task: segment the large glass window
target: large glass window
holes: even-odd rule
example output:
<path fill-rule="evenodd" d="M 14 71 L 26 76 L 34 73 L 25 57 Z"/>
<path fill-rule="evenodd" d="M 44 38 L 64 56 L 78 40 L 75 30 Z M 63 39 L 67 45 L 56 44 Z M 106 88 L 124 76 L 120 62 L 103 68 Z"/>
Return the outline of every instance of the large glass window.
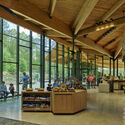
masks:
<path fill-rule="evenodd" d="M 55 79 L 56 81 L 56 42 L 52 40 L 51 41 L 51 82 L 53 85 L 54 81 Z"/>
<path fill-rule="evenodd" d="M 3 34 L 8 36 L 17 37 L 17 25 L 12 23 L 5 20 L 3 20 Z"/>
<path fill-rule="evenodd" d="M 32 87 L 35 89 L 40 87 L 40 56 L 41 58 L 40 53 L 40 35 L 34 32 L 32 32 Z"/>
<path fill-rule="evenodd" d="M 15 90 L 16 88 L 16 65 L 11 63 L 3 63 L 3 80 L 5 81 L 8 91 L 9 89 L 9 84 L 12 83 L 14 84 Z"/>
<path fill-rule="evenodd" d="M 29 41 L 30 30 L 27 29 L 20 26 L 20 35 L 19 35 L 21 40 L 25 41 Z"/>
<path fill-rule="evenodd" d="M 59 43 L 58 44 L 58 52 L 57 49 L 57 43 L 53 40 L 51 40 L 51 50 L 50 49 L 50 42 L 49 38 L 45 37 L 45 45 L 44 52 L 41 50 L 43 49 L 41 46 L 42 42 L 40 37 L 42 37 L 40 35 L 27 29 L 12 23 L 5 20 L 3 20 L 3 34 L 1 33 L 3 36 L 3 60 L 0 61 L 3 61 L 3 80 L 5 80 L 8 88 L 10 83 L 13 83 L 16 89 L 19 85 L 20 95 L 21 94 L 22 86 L 22 76 L 23 72 L 26 72 L 26 74 L 32 76 L 32 85 L 33 89 L 39 88 L 40 86 L 40 77 L 40 69 L 45 63 L 44 67 L 45 69 L 44 76 L 45 76 L 44 83 L 46 88 L 48 84 L 50 79 L 49 74 L 51 69 L 51 82 L 52 84 L 56 78 L 57 80 L 57 75 L 61 82 L 62 82 L 63 78 L 63 69 L 64 71 L 64 78 L 68 78 L 68 52 L 67 47 L 64 46 L 64 52 L 63 49 L 63 45 Z M 41 61 L 42 57 L 42 54 L 46 55 L 45 56 L 45 60 Z M 69 61 L 71 61 L 72 57 L 71 52 L 70 50 L 70 57 Z M 51 57 L 51 67 L 49 62 L 49 60 L 50 55 Z M 71 63 L 69 69 L 70 71 L 71 69 Z M 19 67 L 19 71 L 18 73 L 17 67 Z M 57 59 L 57 53 L 58 55 L 58 62 Z M 64 58 L 64 64 L 63 61 L 63 56 Z M 51 51 L 51 55 L 50 54 L 50 50 Z M 30 71 L 32 71 L 32 75 L 31 73 Z M 19 76 L 18 78 L 18 74 L 19 72 Z M 28 87 L 32 87 L 30 86 L 28 85 Z M 32 62 L 29 61 L 32 60 Z M 55 73 L 59 72 L 58 73 L 58 74 Z M 18 80 L 19 77 L 19 82 Z"/>
<path fill-rule="evenodd" d="M 11 37 L 9 37 L 5 35 L 3 37 L 3 61 L 16 62 L 16 48 L 17 50 L 16 43 L 16 39 Z"/>
<path fill-rule="evenodd" d="M 20 81 L 22 80 L 22 75 L 23 75 L 23 72 L 26 72 L 27 75 L 29 75 L 29 48 L 23 47 L 20 46 L 19 50 L 20 49 L 20 53 L 19 53 L 19 56 L 20 58 L 19 58 L 19 74 L 20 74 Z M 22 87 L 20 87 L 20 93 L 22 89 Z M 22 86 L 20 85 L 20 86 Z M 22 82 L 21 82 L 22 83 Z"/>
<path fill-rule="evenodd" d="M 49 40 L 46 36 L 45 39 L 45 52 L 44 50 L 45 58 L 45 88 L 46 88 L 49 82 Z"/>
<path fill-rule="evenodd" d="M 8 89 L 9 89 L 9 84 L 12 83 L 14 84 L 15 90 L 17 86 L 16 85 L 16 76 L 17 78 L 16 71 L 16 56 L 17 46 L 16 48 L 17 42 L 17 38 L 16 40 L 17 32 L 17 26 L 14 24 L 5 20 L 3 20 L 3 80 L 4 80 L 6 84 Z"/>
<path fill-rule="evenodd" d="M 32 86 L 34 89 L 39 88 L 40 88 L 40 66 L 38 66 L 32 65 Z"/>
<path fill-rule="evenodd" d="M 32 46 L 32 62 L 33 64 L 37 64 L 40 65 L 40 45 L 36 44 L 33 43 Z"/>

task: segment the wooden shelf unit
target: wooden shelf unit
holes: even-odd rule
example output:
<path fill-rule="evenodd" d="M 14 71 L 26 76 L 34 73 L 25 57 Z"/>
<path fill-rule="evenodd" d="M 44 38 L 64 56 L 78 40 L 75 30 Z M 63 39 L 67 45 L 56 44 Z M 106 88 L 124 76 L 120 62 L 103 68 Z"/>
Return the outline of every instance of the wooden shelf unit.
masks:
<path fill-rule="evenodd" d="M 47 91 L 22 91 L 22 108 L 20 108 L 24 111 L 51 111 L 51 98 L 52 100 L 51 95 L 52 95 L 51 92 Z M 40 107 L 23 107 L 23 104 L 29 104 L 40 105 L 44 103 L 45 104 L 46 103 L 50 106 L 48 107 L 42 107 L 44 108 Z M 49 101 L 48 99 L 44 100 L 39 100 L 35 98 L 38 98 L 39 97 L 49 97 Z M 30 96 L 34 97 L 34 99 L 24 99 L 30 97 L 32 97 Z"/>

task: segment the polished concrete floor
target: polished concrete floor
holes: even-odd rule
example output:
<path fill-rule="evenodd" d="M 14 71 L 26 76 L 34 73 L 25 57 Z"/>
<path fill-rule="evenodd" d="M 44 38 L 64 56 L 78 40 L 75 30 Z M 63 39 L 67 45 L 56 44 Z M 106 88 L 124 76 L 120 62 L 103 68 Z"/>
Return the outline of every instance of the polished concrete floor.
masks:
<path fill-rule="evenodd" d="M 21 98 L 17 99 L 15 98 L 14 100 L 10 99 L 9 98 L 7 102 L 0 102 L 0 117 L 5 117 L 13 119 L 25 121 L 29 122 L 36 123 L 43 125 L 125 125 L 125 94 L 122 93 L 124 92 L 116 92 L 112 94 L 110 93 L 98 93 L 98 89 L 91 89 L 89 90 L 88 91 L 88 105 L 87 110 L 81 112 L 74 115 L 54 115 L 50 112 L 22 112 L 21 109 Z M 11 125 L 11 123 L 8 123 L 8 125 Z"/>

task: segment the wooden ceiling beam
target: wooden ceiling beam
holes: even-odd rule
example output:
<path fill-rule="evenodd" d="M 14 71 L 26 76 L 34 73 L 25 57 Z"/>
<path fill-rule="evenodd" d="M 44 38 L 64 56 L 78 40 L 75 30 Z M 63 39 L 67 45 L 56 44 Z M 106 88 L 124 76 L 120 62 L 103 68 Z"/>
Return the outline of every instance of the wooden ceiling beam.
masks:
<path fill-rule="evenodd" d="M 117 2 L 108 10 L 100 20 L 103 21 L 104 21 L 110 17 L 113 13 L 125 3 L 125 0 L 117 0 Z"/>
<path fill-rule="evenodd" d="M 55 37 L 48 37 L 52 39 L 53 39 L 53 40 L 65 45 L 68 45 L 66 46 L 72 48 L 72 43 L 67 41 L 63 39 L 58 37 L 59 38 Z M 79 50 L 79 47 L 75 45 L 75 50 Z"/>
<path fill-rule="evenodd" d="M 125 2 L 125 0 L 119 0 L 111 7 L 113 8 L 109 9 L 110 10 L 106 12 L 103 17 L 101 17 L 100 21 L 104 21 L 110 17 L 119 7 L 120 9 L 120 5 L 121 7 Z M 123 26 L 118 26 L 115 28 L 111 28 L 100 37 L 96 42 L 97 43 L 98 43 L 104 39 L 102 38 L 107 38 L 108 36 L 113 34 L 113 33 L 117 31 L 115 30 L 118 30 Z M 107 32 L 108 32 L 108 33 L 107 34 Z"/>
<path fill-rule="evenodd" d="M 100 46 L 96 44 L 95 43 L 94 41 L 88 38 L 78 37 L 80 38 L 75 39 L 77 40 L 81 42 L 81 43 L 86 45 L 97 51 L 101 53 L 109 56 L 110 57 L 112 57 L 111 53 L 107 50 L 106 50 Z"/>
<path fill-rule="evenodd" d="M 41 25 L 61 34 L 64 36 L 65 35 L 67 37 L 72 38 L 72 32 L 69 26 L 60 20 L 54 17 L 51 19 L 49 18 L 47 13 L 43 11 L 34 5 L 25 0 L 0 0 L 0 4 L 7 7 L 8 8 L 14 11 L 15 13 L 20 15 L 37 23 L 40 25 Z M 98 45 L 95 44 L 94 41 L 91 40 L 87 38 L 86 39 L 82 37 L 77 39 L 76 40 L 76 41 L 81 43 L 84 47 L 84 45 L 91 47 L 91 48 L 100 52 L 109 56 L 111 56 L 111 54 L 109 52 Z M 64 44 L 68 42 L 62 39 L 59 39 L 64 41 L 66 42 L 62 44 Z M 57 40 L 55 40 L 59 42 L 61 41 Z M 122 18 L 122 21 L 124 21 L 125 19 L 123 20 Z M 51 39 L 56 39 L 54 38 L 53 38 Z"/>
<path fill-rule="evenodd" d="M 37 7 L 33 4 L 32 4 L 25 0 L 0 0 L 0 4 L 10 9 L 15 10 L 14 12 L 18 12 L 16 13 L 20 14 L 26 18 L 28 18 L 34 21 L 39 24 L 51 29 L 52 30 L 53 30 L 63 35 L 65 35 L 71 37 L 72 37 L 72 33 L 71 29 L 66 25 L 68 24 L 66 24 L 60 20 L 54 17 L 51 20 L 48 15 L 48 14 Z"/>
<path fill-rule="evenodd" d="M 0 17 L 4 19 L 14 23 L 21 26 L 26 28 L 39 34 L 41 34 L 43 32 L 42 28 L 38 28 L 40 27 L 36 25 L 28 21 L 28 22 L 22 18 L 18 16 L 15 16 L 11 14 L 2 8 L 0 8 L 0 13 L 1 11 L 0 16 Z M 71 43 L 64 40 L 60 38 L 54 38 L 50 35 L 49 34 L 55 33 L 53 31 L 49 31 L 47 32 L 46 33 L 49 38 L 51 38 L 56 41 L 60 43 L 68 46 L 70 47 L 73 45 Z M 76 47 L 74 48 L 78 50 L 79 49 L 78 46 L 74 46 Z"/>
<path fill-rule="evenodd" d="M 49 11 L 50 11 L 50 15 L 48 16 L 52 17 L 53 15 L 53 14 L 57 0 L 50 0 Z"/>
<path fill-rule="evenodd" d="M 112 21 L 105 24 L 101 24 L 98 26 L 92 25 L 94 26 L 89 27 L 78 32 L 78 36 L 82 36 L 93 32 L 97 32 L 97 28 L 102 27 L 106 27 L 108 24 L 109 26 L 112 25 L 113 23 L 113 26 L 117 26 L 124 25 L 125 23 L 125 17 L 121 17 L 121 18 L 116 19 Z M 104 30 L 103 28 L 102 30 Z M 99 31 L 101 31 L 100 29 Z M 109 28 L 110 28 L 111 27 L 109 27 Z M 108 28 L 107 27 L 107 29 L 108 29 Z"/>
<path fill-rule="evenodd" d="M 86 49 L 84 48 L 80 50 L 86 53 L 90 54 L 94 55 L 93 54 L 97 55 L 101 55 L 102 57 L 103 54 L 95 50 L 90 49 Z"/>
<path fill-rule="evenodd" d="M 116 41 L 118 41 L 116 37 L 115 39 L 113 39 L 104 45 L 103 48 L 104 48 L 112 44 Z"/>
<path fill-rule="evenodd" d="M 99 43 L 105 39 L 109 37 L 115 33 L 117 31 L 124 25 L 125 25 L 125 24 L 121 25 L 120 25 L 115 28 L 113 28 L 115 29 L 110 32 L 107 32 L 107 35 L 106 32 L 104 34 L 106 35 L 102 35 L 101 38 L 96 41 L 96 43 Z M 111 30 L 110 28 L 109 30 Z"/>
<path fill-rule="evenodd" d="M 41 34 L 43 31 L 43 29 L 36 25 L 28 21 L 28 22 L 22 18 L 18 16 L 15 16 L 11 14 L 2 8 L 0 8 L 0 13 L 1 11 L 0 16 L 0 17 L 4 19 L 14 23 L 21 26 L 26 28 L 39 34 Z M 71 47 L 73 45 L 69 42 L 67 42 L 67 41 L 60 38 L 54 38 L 48 34 L 52 34 L 53 32 L 54 31 L 49 31 L 47 32 L 46 33 L 49 38 L 51 38 L 56 41 L 67 46 Z M 74 48 L 78 50 L 79 49 L 78 46 L 74 46 L 76 47 Z"/>
<path fill-rule="evenodd" d="M 115 52 L 114 56 L 115 60 L 121 51 L 122 49 L 123 40 L 122 39 L 119 43 L 117 49 L 116 47 L 116 52 Z"/>
<path fill-rule="evenodd" d="M 98 43 L 102 41 L 103 39 L 107 38 L 107 37 L 117 31 L 115 30 L 116 28 L 116 27 L 113 27 L 111 28 L 100 36 L 95 42 L 96 43 Z"/>
<path fill-rule="evenodd" d="M 100 18 L 100 21 L 103 21 L 109 18 L 117 9 L 125 3 L 125 0 L 118 0 L 112 7 L 112 8 L 107 11 L 104 15 L 104 16 Z M 87 27 L 87 29 L 83 30 L 79 31 L 78 35 L 79 33 L 79 35 L 83 35 L 91 32 L 92 32 L 96 31 L 93 26 L 93 29 L 89 29 Z M 85 30 L 86 30 L 86 32 L 85 34 Z M 91 26 L 91 28 L 92 28 L 92 27 Z M 88 30 L 88 32 L 87 31 Z"/>
<path fill-rule="evenodd" d="M 68 38 L 70 38 L 65 35 L 63 35 L 59 33 L 52 30 L 48 30 L 46 33 L 49 38 L 49 36 L 52 37 L 57 37 Z"/>
<path fill-rule="evenodd" d="M 39 28 L 40 27 L 30 22 L 25 21 L 24 19 L 18 16 L 14 15 L 11 14 L 4 9 L 2 8 L 0 8 L 0 17 L 4 19 L 14 23 L 21 26 L 26 28 L 39 34 L 43 33 L 42 32 L 42 30 L 43 29 Z"/>
<path fill-rule="evenodd" d="M 116 51 L 114 55 L 115 60 L 119 54 L 120 53 L 122 49 L 122 45 L 125 38 L 125 32 L 120 36 L 118 37 L 118 41 L 119 39 L 120 41 L 116 49 Z"/>
<path fill-rule="evenodd" d="M 74 29 L 74 34 L 77 34 L 81 27 L 83 25 L 87 18 L 90 14 L 95 6 L 99 0 L 85 0 L 76 18 L 72 26 L 72 29 Z"/>

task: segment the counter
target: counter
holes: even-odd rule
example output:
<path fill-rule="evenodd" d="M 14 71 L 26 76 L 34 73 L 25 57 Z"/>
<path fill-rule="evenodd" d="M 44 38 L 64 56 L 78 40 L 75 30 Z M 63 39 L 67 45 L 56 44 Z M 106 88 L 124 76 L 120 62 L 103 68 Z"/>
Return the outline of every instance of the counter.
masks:
<path fill-rule="evenodd" d="M 85 90 L 75 90 L 75 92 L 53 92 L 52 95 L 53 99 L 52 97 L 52 112 L 57 114 L 58 113 L 66 113 L 70 114 L 71 113 L 75 113 L 84 109 L 86 109 L 87 105 L 87 91 Z"/>
<path fill-rule="evenodd" d="M 124 89 L 121 87 L 125 86 L 125 80 L 114 80 L 114 88 L 115 90 L 119 90 Z"/>

